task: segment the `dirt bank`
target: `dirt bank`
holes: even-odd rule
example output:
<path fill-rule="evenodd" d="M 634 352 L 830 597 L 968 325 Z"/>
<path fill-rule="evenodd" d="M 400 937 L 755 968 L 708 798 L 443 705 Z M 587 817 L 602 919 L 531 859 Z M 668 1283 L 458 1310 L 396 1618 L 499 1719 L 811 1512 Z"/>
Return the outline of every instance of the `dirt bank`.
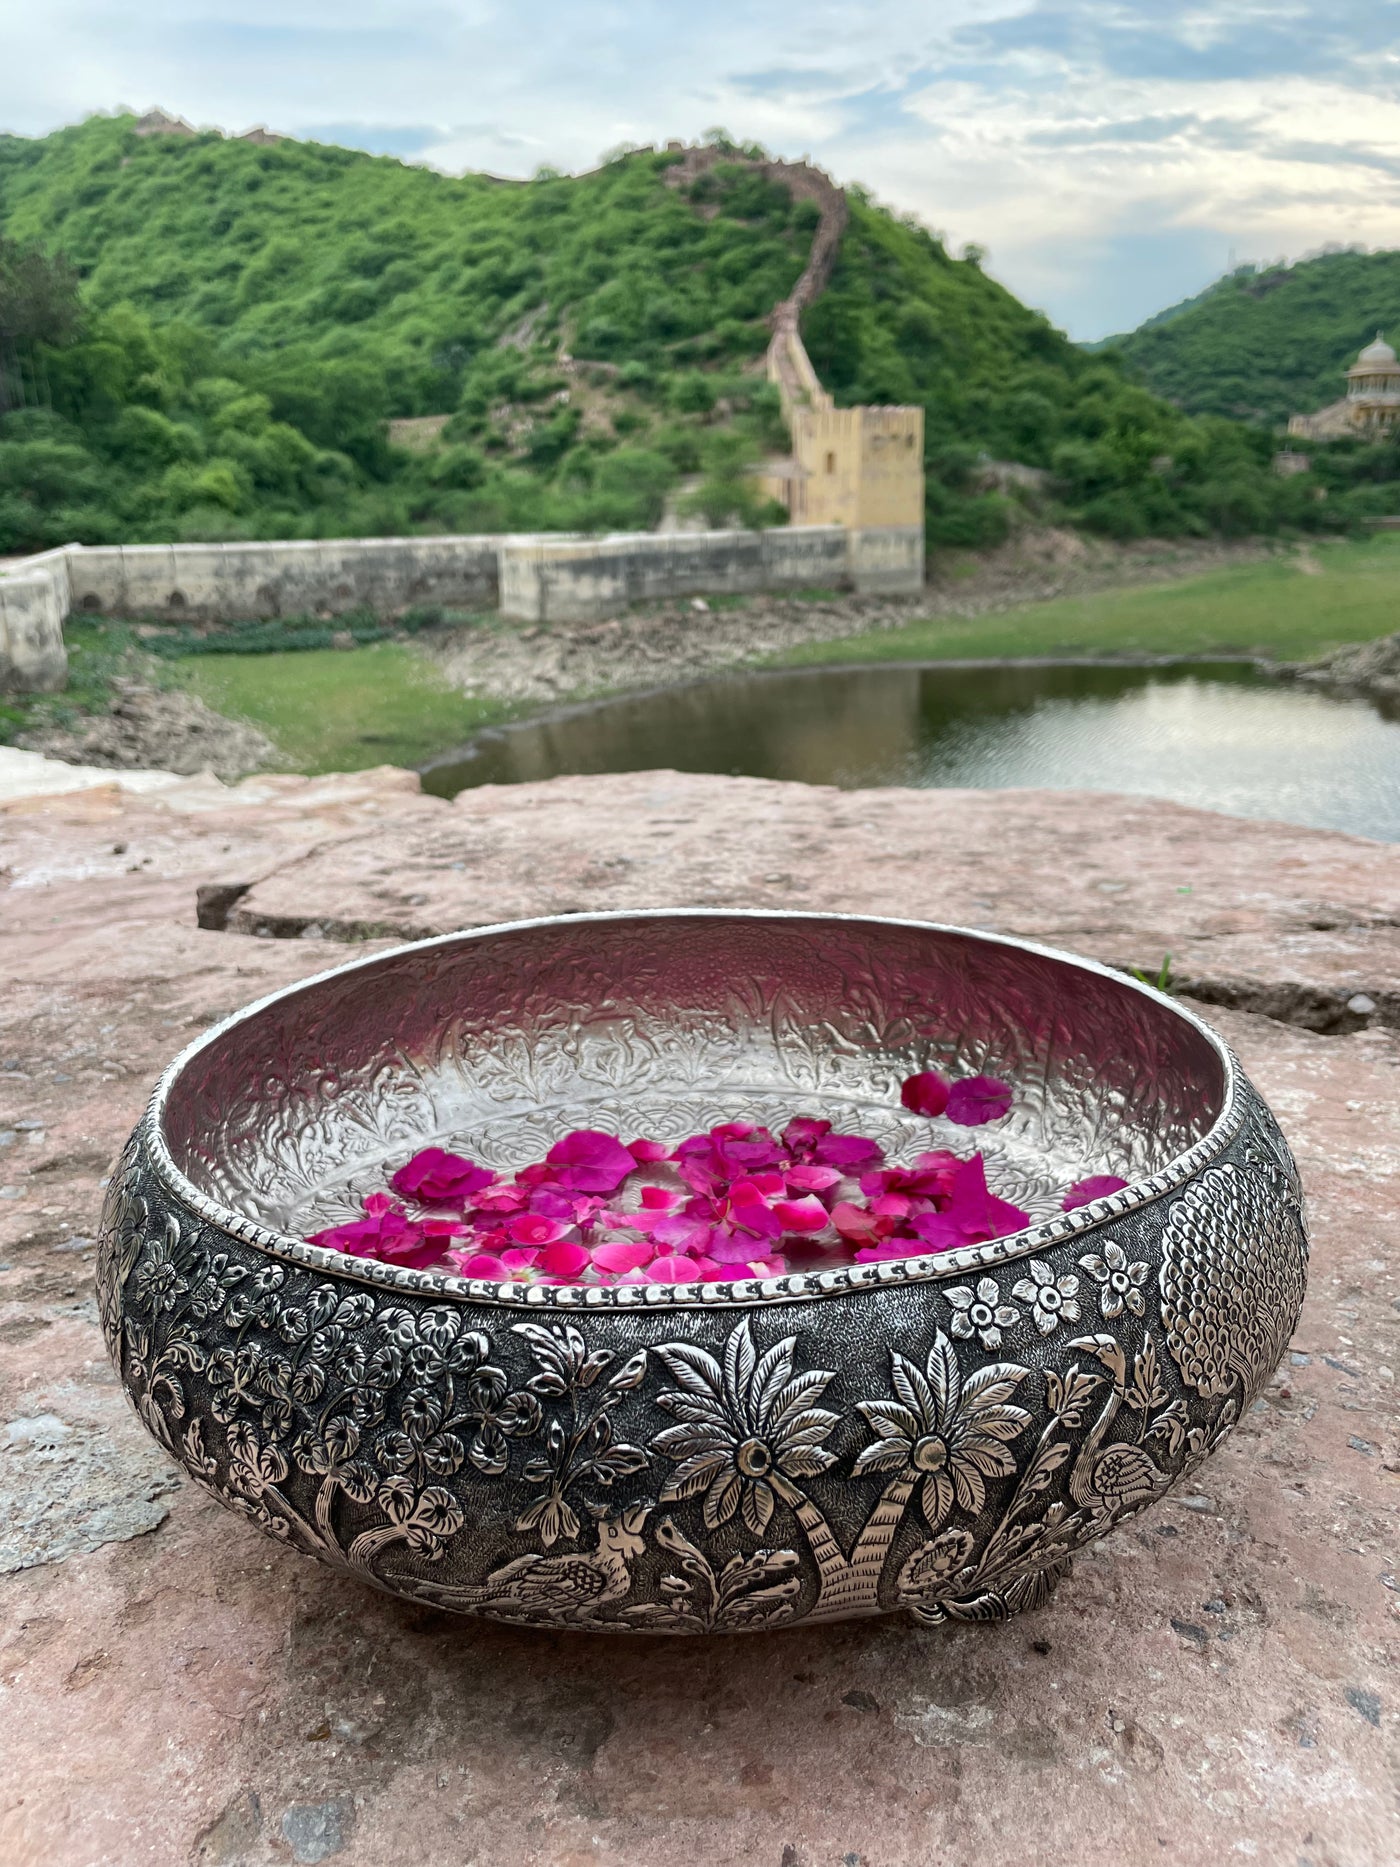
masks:
<path fill-rule="evenodd" d="M 61 725 L 42 726 L 20 736 L 19 745 L 75 764 L 120 769 L 155 768 L 188 776 L 207 770 L 227 780 L 278 762 L 274 743 L 255 726 L 217 714 L 194 694 L 149 686 L 136 679 L 120 677 L 114 683 L 108 711 Z"/>
<path fill-rule="evenodd" d="M 681 682 L 766 660 L 800 646 L 901 627 L 928 617 L 972 618 L 1029 603 L 1121 586 L 1170 581 L 1260 559 L 1270 553 L 1267 544 L 1173 543 L 1154 541 L 1120 546 L 1059 529 L 1024 534 L 997 551 L 937 561 L 925 592 L 909 597 L 866 597 L 834 592 L 821 596 L 683 599 L 626 611 L 600 622 L 551 624 L 450 637 L 423 644 L 453 684 L 474 695 L 519 706 Z"/>

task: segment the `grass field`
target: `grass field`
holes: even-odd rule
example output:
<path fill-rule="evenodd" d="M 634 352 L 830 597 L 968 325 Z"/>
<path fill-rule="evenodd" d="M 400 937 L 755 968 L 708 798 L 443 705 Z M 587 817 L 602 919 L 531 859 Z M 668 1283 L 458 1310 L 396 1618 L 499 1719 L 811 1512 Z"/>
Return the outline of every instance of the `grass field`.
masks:
<path fill-rule="evenodd" d="M 1095 654 L 1195 655 L 1241 651 L 1294 660 L 1400 629 L 1400 535 L 1382 535 L 1365 541 L 1323 542 L 1258 563 L 1171 583 L 1027 605 L 970 619 L 930 618 L 897 630 L 806 646 L 779 658 L 787 664 Z M 396 641 L 352 649 L 196 657 L 160 663 L 160 678 L 191 688 L 218 711 L 248 720 L 271 735 L 287 768 L 312 773 L 390 763 L 417 765 L 519 709 L 461 693 L 446 683 L 431 659 Z M 69 633 L 73 664 L 68 705 L 98 705 L 128 636 L 75 617 Z M 0 707 L 0 728 L 19 729 L 28 710 Z"/>
<path fill-rule="evenodd" d="M 400 643 L 380 643 L 360 648 L 246 656 L 203 657 L 166 664 L 174 678 L 219 712 L 256 723 L 272 738 L 290 768 L 311 774 L 384 764 L 413 765 L 462 742 L 481 726 L 507 716 L 508 708 L 466 695 L 446 683 L 430 660 Z"/>
<path fill-rule="evenodd" d="M 781 658 L 787 664 L 861 660 L 907 660 L 1087 654 L 1166 654 L 1184 656 L 1241 651 L 1283 660 L 1305 659 L 1345 643 L 1371 639 L 1400 629 L 1400 535 L 1382 534 L 1364 541 L 1326 542 L 1257 563 L 1172 583 L 1043 602 L 966 620 L 943 618 L 915 622 L 903 629 L 803 647 Z"/>

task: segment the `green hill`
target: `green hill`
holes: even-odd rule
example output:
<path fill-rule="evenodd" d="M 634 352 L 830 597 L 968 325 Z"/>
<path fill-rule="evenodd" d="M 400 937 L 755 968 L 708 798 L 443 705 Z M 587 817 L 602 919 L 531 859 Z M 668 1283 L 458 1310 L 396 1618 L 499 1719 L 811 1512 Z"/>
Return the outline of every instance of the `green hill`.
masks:
<path fill-rule="evenodd" d="M 682 476 L 702 476 L 697 502 L 712 520 L 757 517 L 738 465 L 786 445 L 775 394 L 761 373 L 768 310 L 800 277 L 819 212 L 745 164 L 742 148 L 683 190 L 667 182 L 675 156 L 631 151 L 578 178 L 544 172 L 525 184 L 440 173 L 327 145 L 136 133 L 132 117 L 93 118 L 40 140 L 0 137 L 0 409 L 0 552 L 82 541 L 650 526 Z M 983 273 L 975 257 L 956 259 L 921 225 L 891 215 L 855 189 L 832 281 L 802 322 L 809 353 L 838 402 L 920 402 L 927 410 L 930 541 L 992 543 L 1017 519 L 1017 499 L 1115 535 L 1253 530 L 1322 517 L 1308 487 L 1267 473 L 1268 440 L 1230 422 L 1190 419 L 1129 381 L 1116 358 L 1091 358 Z M 1047 469 L 1040 492 L 993 490 L 987 458 Z M 424 447 L 392 444 L 391 418 L 451 417 Z"/>
<path fill-rule="evenodd" d="M 1192 413 L 1222 416 L 1273 425 L 1329 403 L 1344 392 L 1344 371 L 1380 327 L 1400 338 L 1400 251 L 1330 253 L 1286 267 L 1243 268 L 1221 280 L 1206 293 L 1149 321 L 1134 333 L 1114 340 L 1113 348 L 1147 387 Z"/>

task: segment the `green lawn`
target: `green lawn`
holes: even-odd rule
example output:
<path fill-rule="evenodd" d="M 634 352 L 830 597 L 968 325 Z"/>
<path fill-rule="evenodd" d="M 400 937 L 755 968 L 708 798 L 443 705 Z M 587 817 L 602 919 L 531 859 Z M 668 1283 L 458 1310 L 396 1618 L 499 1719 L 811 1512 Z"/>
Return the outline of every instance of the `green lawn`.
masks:
<path fill-rule="evenodd" d="M 471 697 L 448 685 L 430 660 L 402 644 L 386 642 L 353 649 L 197 657 L 165 664 L 175 680 L 197 692 L 213 709 L 257 724 L 274 740 L 288 768 L 309 774 L 387 764 L 410 766 L 461 743 L 484 724 L 507 717 L 508 707 Z"/>
<path fill-rule="evenodd" d="M 1087 654 L 1166 654 L 1186 656 L 1236 651 L 1257 652 L 1282 660 L 1304 659 L 1345 643 L 1369 639 L 1400 630 L 1400 535 L 1384 534 L 1359 542 L 1324 542 L 1268 560 L 1178 582 L 1042 602 L 979 618 L 917 620 L 905 628 L 804 646 L 779 658 L 791 664 L 862 660 L 907 660 Z"/>
<path fill-rule="evenodd" d="M 1174 583 L 1033 604 L 982 618 L 919 620 L 897 630 L 807 646 L 778 658 L 788 663 L 1110 654 L 1191 655 L 1237 651 L 1264 653 L 1280 659 L 1304 658 L 1345 642 L 1371 638 L 1400 628 L 1400 536 L 1384 535 L 1359 542 L 1324 542 L 1259 563 Z M 272 736 L 289 768 L 309 773 L 360 768 L 381 763 L 418 764 L 518 710 L 450 688 L 429 658 L 398 642 L 351 649 L 195 657 L 164 663 L 168 677 L 195 690 L 216 710 L 252 721 Z"/>

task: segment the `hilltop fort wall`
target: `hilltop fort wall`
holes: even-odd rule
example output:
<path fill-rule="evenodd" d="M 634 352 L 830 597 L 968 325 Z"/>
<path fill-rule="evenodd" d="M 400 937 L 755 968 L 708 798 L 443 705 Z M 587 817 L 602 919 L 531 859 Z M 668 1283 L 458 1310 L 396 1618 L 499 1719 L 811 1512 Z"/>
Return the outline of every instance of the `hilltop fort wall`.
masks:
<path fill-rule="evenodd" d="M 74 609 L 118 616 L 217 622 L 306 614 L 333 616 L 364 607 L 388 616 L 418 605 L 485 609 L 532 621 L 595 620 L 631 603 L 685 595 L 753 593 L 836 585 L 882 594 L 918 591 L 924 580 L 923 409 L 891 406 L 836 407 L 807 356 L 798 324 L 830 280 L 850 213 L 844 192 L 812 164 L 746 158 L 709 144 L 681 150 L 667 180 L 685 186 L 711 168 L 738 161 L 818 206 L 819 219 L 805 267 L 793 290 L 773 308 L 765 370 L 778 389 L 792 439 L 792 458 L 763 468 L 761 484 L 789 512 L 789 525 L 766 530 L 586 537 L 556 534 L 220 544 L 66 547 L 13 565 L 0 579 L 0 689 L 47 692 L 61 687 L 67 673 L 62 623 Z M 184 121 L 154 110 L 135 127 L 141 135 L 193 135 Z"/>
<path fill-rule="evenodd" d="M 836 586 L 871 592 L 905 590 L 922 570 L 922 533 L 912 542 L 908 526 L 851 528 L 838 524 L 670 534 L 620 534 L 598 538 L 556 534 L 215 544 L 67 547 L 13 564 L 0 578 L 0 690 L 43 692 L 61 689 L 66 673 L 63 622 L 73 612 L 177 622 L 227 622 L 306 614 L 330 617 L 363 608 L 389 616 L 420 604 L 472 610 L 500 609 L 504 615 L 531 621 L 563 622 L 600 619 L 633 602 L 709 593 L 753 593 Z"/>
<path fill-rule="evenodd" d="M 791 458 L 767 464 L 758 476 L 762 492 L 785 507 L 794 526 L 843 526 L 857 539 L 854 554 L 865 557 L 863 586 L 893 591 L 918 589 L 923 581 L 924 470 L 923 459 L 924 410 L 917 406 L 866 405 L 839 409 L 824 388 L 803 344 L 799 320 L 829 284 L 850 216 L 845 192 L 812 164 L 748 158 L 716 145 L 684 149 L 666 177 L 675 186 L 691 186 L 703 173 L 726 164 L 739 164 L 788 189 L 795 198 L 813 201 L 821 211 L 806 265 L 792 291 L 768 314 L 772 332 L 765 363 L 768 379 L 778 388 L 791 439 Z M 875 570 L 876 536 L 885 568 Z"/>

